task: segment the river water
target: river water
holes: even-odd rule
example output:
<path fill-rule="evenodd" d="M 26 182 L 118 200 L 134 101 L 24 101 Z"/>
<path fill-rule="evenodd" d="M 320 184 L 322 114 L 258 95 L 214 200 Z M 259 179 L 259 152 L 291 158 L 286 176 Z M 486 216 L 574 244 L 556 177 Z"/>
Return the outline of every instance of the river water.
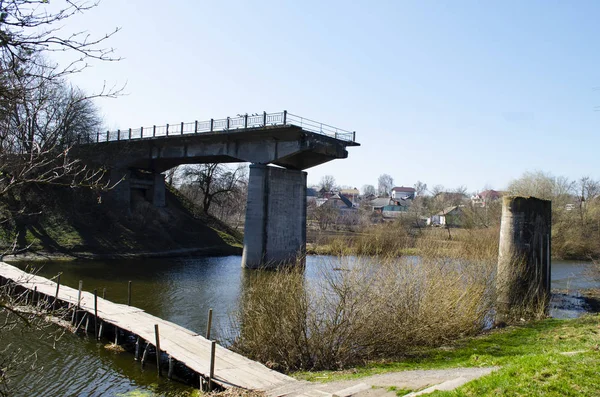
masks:
<path fill-rule="evenodd" d="M 213 308 L 213 336 L 226 338 L 230 313 L 236 305 L 244 280 L 248 273 L 240 268 L 241 256 L 223 257 L 159 259 L 112 261 L 56 262 L 36 263 L 39 275 L 51 277 L 62 271 L 61 283 L 77 288 L 79 280 L 83 280 L 84 289 L 90 291 L 97 288 L 100 296 L 106 288 L 106 298 L 115 302 L 126 303 L 128 281 L 132 280 L 132 305 L 143 309 L 152 314 L 200 333 L 205 333 L 208 309 Z M 116 353 L 106 349 L 99 343 L 90 338 L 65 333 L 58 341 L 43 336 L 48 332 L 42 333 L 25 329 L 21 332 L 1 333 L 0 349 L 10 343 L 12 348 L 23 348 L 23 354 L 37 352 L 37 369 L 20 372 L 10 382 L 11 393 L 17 396 L 103 396 L 180 395 L 191 392 L 191 388 L 157 377 L 155 369 L 150 365 L 143 371 L 130 353 Z M 552 288 L 575 290 L 595 286 L 587 274 L 591 264 L 583 262 L 566 262 L 554 261 L 552 265 Z M 322 265 L 338 261 L 338 257 L 318 256 L 308 256 L 306 268 L 306 278 L 316 278 Z"/>

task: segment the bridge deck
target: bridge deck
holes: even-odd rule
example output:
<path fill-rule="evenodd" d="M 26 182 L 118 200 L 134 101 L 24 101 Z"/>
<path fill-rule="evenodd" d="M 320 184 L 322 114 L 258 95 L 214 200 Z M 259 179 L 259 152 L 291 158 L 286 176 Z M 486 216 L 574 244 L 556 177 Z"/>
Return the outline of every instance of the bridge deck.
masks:
<path fill-rule="evenodd" d="M 155 340 L 154 325 L 159 324 L 160 344 L 161 350 L 201 375 L 208 376 L 210 367 L 211 342 L 197 333 L 149 314 L 139 308 L 116 303 L 97 297 L 98 318 L 102 321 L 116 326 L 137 335 L 153 345 Z M 267 390 L 297 383 L 295 379 L 272 370 L 259 363 L 217 345 L 215 364 L 215 375 L 213 381 L 225 387 L 236 387 L 255 390 Z M 52 297 L 56 295 L 56 283 L 43 277 L 30 274 L 4 262 L 0 262 L 0 277 L 11 280 L 22 287 L 33 291 L 36 286 L 39 293 Z M 60 285 L 58 300 L 77 306 L 78 290 L 64 285 Z M 94 294 L 82 291 L 80 308 L 94 316 Z"/>

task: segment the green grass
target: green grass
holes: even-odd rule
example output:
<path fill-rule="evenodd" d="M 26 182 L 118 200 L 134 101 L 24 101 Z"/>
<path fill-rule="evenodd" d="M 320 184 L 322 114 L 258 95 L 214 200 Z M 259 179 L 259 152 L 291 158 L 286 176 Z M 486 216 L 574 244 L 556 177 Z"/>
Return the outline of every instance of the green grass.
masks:
<path fill-rule="evenodd" d="M 343 371 L 301 372 L 294 374 L 297 378 L 309 380 L 329 382 L 338 380 L 355 378 L 388 372 L 416 369 L 429 369 L 463 367 L 500 366 L 500 370 L 451 392 L 431 394 L 441 396 L 517 395 L 600 395 L 600 315 L 590 315 L 574 320 L 563 320 L 551 319 L 495 330 L 483 335 L 456 342 L 451 345 L 436 349 L 425 349 L 408 353 L 403 360 L 392 362 L 373 362 L 359 368 Z M 572 356 L 560 355 L 561 352 L 584 351 Z"/>

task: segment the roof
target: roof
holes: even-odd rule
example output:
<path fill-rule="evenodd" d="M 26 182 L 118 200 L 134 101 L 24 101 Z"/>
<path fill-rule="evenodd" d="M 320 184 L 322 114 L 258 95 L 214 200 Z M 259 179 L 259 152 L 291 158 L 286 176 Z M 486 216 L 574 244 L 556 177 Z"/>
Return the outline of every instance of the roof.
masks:
<path fill-rule="evenodd" d="M 395 187 L 391 190 L 394 192 L 402 192 L 411 193 L 415 193 L 416 191 L 415 189 L 411 187 L 406 187 L 402 186 L 400 187 Z"/>
<path fill-rule="evenodd" d="M 436 215 L 441 216 L 449 214 L 449 213 L 454 211 L 460 208 L 458 207 L 460 206 L 450 206 L 452 207 L 447 207 L 445 208 L 441 211 L 434 215 Z"/>
<path fill-rule="evenodd" d="M 341 193 L 345 195 L 359 195 L 360 193 L 358 189 L 357 188 L 353 188 L 351 189 L 341 189 L 340 192 Z"/>
<path fill-rule="evenodd" d="M 310 197 L 316 197 L 318 194 L 317 190 L 313 188 L 307 188 L 306 191 L 306 195 Z"/>
<path fill-rule="evenodd" d="M 480 197 L 485 198 L 492 199 L 496 199 L 502 196 L 502 193 L 498 191 L 492 190 L 487 190 L 480 193 L 479 194 Z"/>
<path fill-rule="evenodd" d="M 341 200 L 345 206 L 346 206 L 349 208 L 353 208 L 353 205 L 351 201 L 346 197 L 342 194 L 338 193 L 329 198 L 328 201 L 331 200 Z"/>
<path fill-rule="evenodd" d="M 377 198 L 372 200 L 368 202 L 368 204 L 374 207 L 382 207 L 390 204 L 390 198 Z"/>

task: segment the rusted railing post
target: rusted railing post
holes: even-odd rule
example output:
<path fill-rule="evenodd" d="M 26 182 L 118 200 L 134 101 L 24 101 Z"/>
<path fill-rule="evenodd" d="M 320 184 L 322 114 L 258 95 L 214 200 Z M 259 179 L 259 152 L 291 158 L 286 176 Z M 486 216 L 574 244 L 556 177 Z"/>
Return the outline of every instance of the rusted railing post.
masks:
<path fill-rule="evenodd" d="M 132 130 L 130 127 L 128 133 L 129 131 L 129 140 L 131 140 L 132 134 Z"/>
<path fill-rule="evenodd" d="M 210 123 L 210 132 L 213 132 L 214 123 L 214 119 L 211 118 Z"/>
<path fill-rule="evenodd" d="M 169 124 L 166 124 L 166 136 L 170 135 L 169 134 Z"/>
<path fill-rule="evenodd" d="M 184 122 L 181 122 L 181 135 L 183 135 L 184 131 Z"/>
<path fill-rule="evenodd" d="M 263 113 L 263 127 L 266 127 L 267 125 L 267 114 L 265 110 Z"/>
<path fill-rule="evenodd" d="M 194 133 L 198 133 L 198 122 L 196 119 L 195 124 Z"/>
<path fill-rule="evenodd" d="M 140 138 L 143 138 L 143 127 L 141 127 L 140 130 Z"/>
<path fill-rule="evenodd" d="M 245 124 L 244 128 L 248 128 L 248 114 L 245 114 L 244 119 Z"/>
<path fill-rule="evenodd" d="M 117 133 L 118 133 L 117 136 L 118 139 L 116 140 L 120 141 L 120 130 L 118 130 Z"/>
<path fill-rule="evenodd" d="M 110 135 L 110 131 L 108 129 L 107 131 L 107 136 L 106 140 L 108 143 Z"/>
<path fill-rule="evenodd" d="M 157 136 L 156 135 L 156 125 L 153 125 L 153 137 Z"/>
<path fill-rule="evenodd" d="M 230 117 L 227 117 L 226 124 L 226 130 L 229 130 L 230 126 Z"/>
<path fill-rule="evenodd" d="M 283 125 L 286 125 L 287 123 L 287 110 L 284 110 L 283 115 Z"/>

